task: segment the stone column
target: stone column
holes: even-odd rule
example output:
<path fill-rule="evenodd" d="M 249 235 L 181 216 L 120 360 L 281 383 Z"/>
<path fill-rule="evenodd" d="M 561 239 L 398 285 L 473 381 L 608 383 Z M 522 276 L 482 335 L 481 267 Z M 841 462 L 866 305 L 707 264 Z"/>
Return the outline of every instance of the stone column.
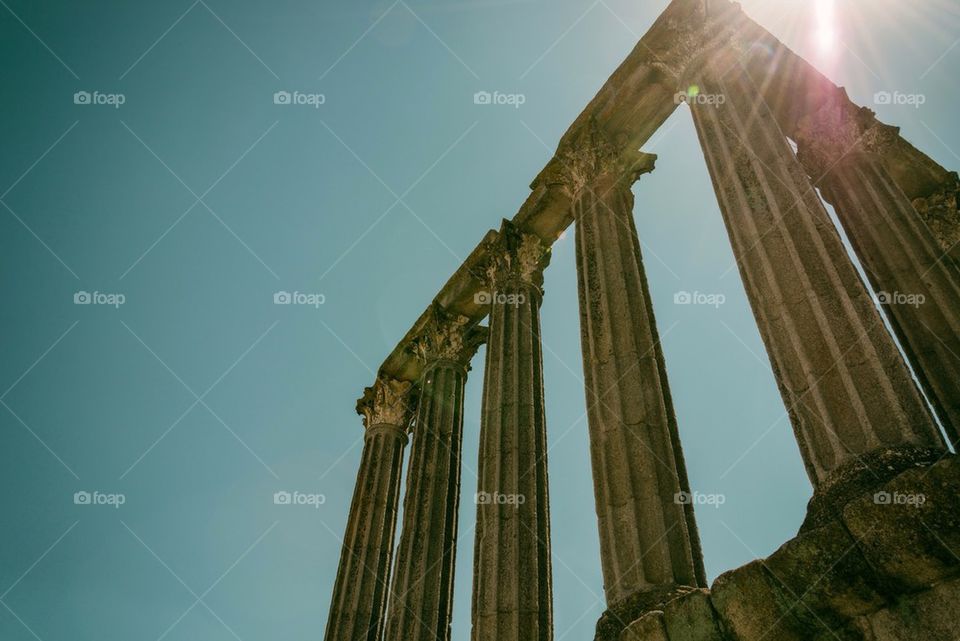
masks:
<path fill-rule="evenodd" d="M 853 112 L 842 105 L 829 104 L 814 115 L 803 118 L 798 128 L 799 158 L 835 211 L 878 296 L 926 394 L 936 409 L 951 441 L 957 446 L 960 423 L 960 270 L 939 244 L 912 204 L 884 167 L 881 157 L 896 140 L 896 130 L 876 123 L 862 133 L 856 121 L 872 117 L 872 113 Z"/>
<path fill-rule="evenodd" d="M 464 386 L 470 361 L 484 338 L 485 332 L 476 326 L 470 327 L 466 317 L 449 315 L 435 304 L 431 323 L 410 347 L 423 366 L 405 494 L 403 522 L 393 579 L 386 634 L 387 641 L 449 641 L 452 609 L 460 489 Z"/>
<path fill-rule="evenodd" d="M 552 583 L 546 439 L 539 310 L 542 298 L 542 271 L 549 260 L 549 249 L 536 237 L 521 233 L 506 220 L 496 241 L 489 246 L 489 334 L 482 404 L 472 618 L 472 641 L 551 641 L 553 634 L 552 607 Z"/>
<path fill-rule="evenodd" d="M 635 152 L 625 153 L 591 121 L 567 149 L 562 148 L 557 156 L 558 180 L 566 186 L 571 196 L 576 227 L 576 253 L 586 400 L 605 592 L 611 606 L 641 591 L 706 584 L 698 535 L 689 496 L 689 487 L 663 358 L 633 215 L 634 198 L 630 187 L 641 174 L 652 171 L 656 156 Z"/>
<path fill-rule="evenodd" d="M 891 450 L 909 451 L 901 459 L 928 460 L 944 449 L 944 442 L 896 346 L 853 265 L 823 205 L 765 103 L 740 65 L 717 60 L 714 69 L 730 69 L 724 75 L 708 70 L 695 79 L 701 93 L 690 105 L 740 271 L 810 478 L 819 490 L 831 486 L 846 465 L 862 464 L 875 474 L 887 473 L 886 467 L 871 466 L 872 456 Z"/>
<path fill-rule="evenodd" d="M 357 402 L 357 410 L 363 417 L 366 430 L 364 447 L 344 539 L 325 637 L 326 641 L 379 641 L 382 636 L 398 506 L 403 450 L 407 442 L 407 430 L 412 417 L 411 383 L 379 376 L 373 387 L 366 388 L 363 397 Z"/>

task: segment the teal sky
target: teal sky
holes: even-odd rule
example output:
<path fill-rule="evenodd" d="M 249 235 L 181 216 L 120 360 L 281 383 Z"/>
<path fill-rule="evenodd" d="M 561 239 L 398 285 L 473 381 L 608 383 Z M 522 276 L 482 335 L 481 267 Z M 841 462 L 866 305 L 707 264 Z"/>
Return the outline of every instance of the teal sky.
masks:
<path fill-rule="evenodd" d="M 513 216 L 561 135 L 668 2 L 627 1 L 336 2 L 188 0 L 158 3 L 0 0 L 0 54 L 3 60 L 0 174 L 0 245 L 3 339 L 0 354 L 0 480 L 5 487 L 0 549 L 0 637 L 7 641 L 321 639 L 363 436 L 353 405 L 383 359 L 486 230 Z M 684 105 L 645 148 L 659 155 L 658 168 L 636 185 L 636 215 L 693 488 L 726 500 L 697 510 L 709 578 L 771 552 L 796 532 L 811 491 L 733 260 L 689 113 Z M 925 95 L 924 105 L 876 105 L 880 117 L 943 165 L 959 168 L 960 3 L 836 0 L 834 49 L 820 49 L 812 36 L 821 2 L 743 0 L 744 10 L 871 107 L 878 90 Z M 552 500 L 556 639 L 588 639 L 604 606 L 588 453 L 571 230 L 558 244 L 546 276 L 543 325 Z M 470 586 L 483 351 L 467 389 L 461 537 L 455 599 L 454 639 L 469 640 Z M 320 507 L 274 505 L 277 491 L 323 494 Z M 478 90 L 525 96 L 521 107 L 473 104 Z M 723 306 L 674 305 L 679 291 L 724 295 Z M 277 91 L 323 94 L 323 105 L 274 104 Z M 322 295 L 322 306 L 273 304 L 277 291 Z M 76 492 L 123 495 L 122 506 L 75 504 Z M 74 304 L 76 292 L 123 295 L 123 305 Z M 74 103 L 77 91 L 97 96 L 123 105 Z"/>

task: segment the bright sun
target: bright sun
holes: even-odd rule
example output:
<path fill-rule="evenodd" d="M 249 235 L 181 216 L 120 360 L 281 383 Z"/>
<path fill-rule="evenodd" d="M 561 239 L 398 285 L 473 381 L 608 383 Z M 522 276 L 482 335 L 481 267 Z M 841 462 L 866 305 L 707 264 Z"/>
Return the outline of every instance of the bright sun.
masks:
<path fill-rule="evenodd" d="M 833 50 L 836 44 L 837 39 L 836 28 L 836 21 L 834 0 L 816 0 L 816 18 L 817 22 L 816 33 L 816 42 L 821 52 L 827 53 Z"/>

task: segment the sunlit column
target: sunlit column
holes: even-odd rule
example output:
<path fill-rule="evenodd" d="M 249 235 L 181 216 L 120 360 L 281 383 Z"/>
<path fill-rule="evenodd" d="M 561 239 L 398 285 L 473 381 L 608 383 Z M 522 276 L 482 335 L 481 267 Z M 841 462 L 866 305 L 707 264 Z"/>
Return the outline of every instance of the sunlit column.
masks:
<path fill-rule="evenodd" d="M 587 411 L 605 593 L 611 606 L 641 591 L 706 584 L 692 505 L 681 499 L 689 488 L 658 334 L 633 217 L 634 198 L 630 188 L 640 175 L 653 170 L 655 156 L 634 152 L 625 153 L 593 123 L 588 123 L 568 148 L 561 148 L 555 161 L 556 179 L 571 195 L 576 228 L 576 253 Z"/>
<path fill-rule="evenodd" d="M 490 315 L 481 422 L 473 596 L 472 641 L 550 641 L 553 635 L 551 551 L 547 469 L 547 454 L 539 308 L 542 300 L 542 272 L 549 259 L 549 249 L 536 237 L 522 233 L 506 220 L 496 241 L 489 246 Z"/>
<path fill-rule="evenodd" d="M 362 415 L 366 430 L 364 446 L 343 544 L 325 637 L 326 641 L 378 641 L 382 638 L 397 515 L 403 454 L 413 410 L 411 399 L 412 383 L 380 377 L 372 387 L 366 388 L 364 395 L 358 402 L 357 411 Z"/>
<path fill-rule="evenodd" d="M 799 157 L 809 174 L 819 178 L 818 184 L 826 200 L 831 203 L 878 296 L 924 389 L 936 408 L 951 440 L 956 444 L 960 425 L 960 271 L 939 245 L 910 202 L 887 172 L 880 157 L 893 141 L 897 132 L 877 127 L 862 134 L 855 120 L 857 115 L 842 105 L 828 104 L 815 114 L 802 119 L 798 131 Z"/>
<path fill-rule="evenodd" d="M 453 598 L 454 572 L 457 543 L 458 510 L 460 502 L 464 388 L 470 361 L 486 334 L 481 328 L 469 325 L 466 317 L 450 315 L 434 305 L 430 323 L 410 347 L 423 366 L 404 501 L 404 516 L 393 579 L 386 634 L 387 641 L 449 641 Z"/>
<path fill-rule="evenodd" d="M 944 449 L 943 441 L 911 375 L 816 192 L 762 98 L 739 64 L 719 59 L 697 81 L 701 94 L 723 99 L 693 101 L 692 111 L 739 268 L 810 477 L 816 485 L 827 486 L 837 477 L 830 475 L 849 463 L 858 463 L 868 454 L 892 449 L 911 450 L 907 459 L 927 457 Z"/>

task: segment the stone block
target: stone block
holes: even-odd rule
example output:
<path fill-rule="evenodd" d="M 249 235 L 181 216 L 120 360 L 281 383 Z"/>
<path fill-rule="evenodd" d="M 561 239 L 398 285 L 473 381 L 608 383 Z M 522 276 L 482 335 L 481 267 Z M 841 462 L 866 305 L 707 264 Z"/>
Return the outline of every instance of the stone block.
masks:
<path fill-rule="evenodd" d="M 796 604 L 785 598 L 763 566 L 763 561 L 758 560 L 719 576 L 711 588 L 711 600 L 727 635 L 738 641 L 757 641 L 761 639 L 781 641 L 808 641 L 809 637 L 801 629 L 791 611 Z"/>
<path fill-rule="evenodd" d="M 840 627 L 850 618 L 870 613 L 887 605 L 879 579 L 860 551 L 856 542 L 839 521 L 833 521 L 826 525 L 799 535 L 785 544 L 766 560 L 766 567 L 775 579 L 781 583 L 786 593 L 801 601 L 794 612 L 798 618 L 814 629 L 824 622 L 832 628 Z"/>
<path fill-rule="evenodd" d="M 653 611 L 646 614 L 626 627 L 620 635 L 619 641 L 668 641 L 666 630 L 664 624 L 662 611 Z"/>
<path fill-rule="evenodd" d="M 876 492 L 849 503 L 843 511 L 843 520 L 848 530 L 856 538 L 865 557 L 883 578 L 890 579 L 903 590 L 919 590 L 960 574 L 960 494 L 956 491 L 960 483 L 960 458 L 950 456 L 931 467 L 907 471 L 881 486 Z"/>
<path fill-rule="evenodd" d="M 677 598 L 664 605 L 664 623 L 670 641 L 725 641 L 711 603 L 708 590 L 698 589 Z"/>
<path fill-rule="evenodd" d="M 960 614 L 957 610 L 957 604 L 960 600 L 960 581 L 955 580 L 939 584 L 926 591 L 904 597 L 895 605 L 866 617 L 861 620 L 867 641 L 911 641 L 915 639 L 926 641 L 955 641 L 960 638 Z"/>

